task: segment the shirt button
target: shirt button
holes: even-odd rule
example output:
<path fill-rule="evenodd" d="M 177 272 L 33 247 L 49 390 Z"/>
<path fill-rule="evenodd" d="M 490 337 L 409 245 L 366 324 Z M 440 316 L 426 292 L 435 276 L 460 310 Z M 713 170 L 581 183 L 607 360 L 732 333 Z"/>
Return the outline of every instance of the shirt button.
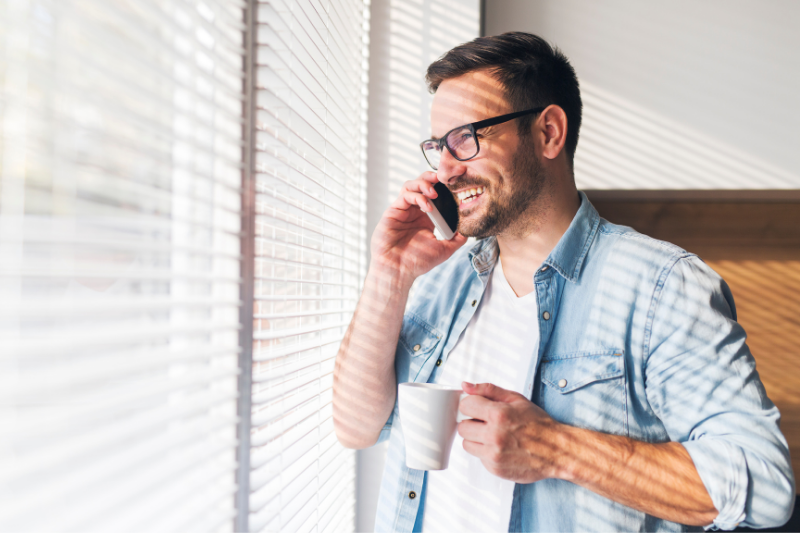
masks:
<path fill-rule="evenodd" d="M 547 266 L 545 266 L 541 268 L 541 272 L 545 272 L 549 267 Z"/>
<path fill-rule="evenodd" d="M 409 492 L 409 498 L 412 499 L 416 498 L 416 493 L 414 491 L 410 491 L 412 492 Z"/>
<path fill-rule="evenodd" d="M 559 379 L 558 386 L 561 388 L 565 388 L 567 384 L 567 380 L 565 379 L 561 379 L 560 381 Z"/>
<path fill-rule="evenodd" d="M 436 363 L 436 366 L 441 366 L 442 362 L 441 358 L 440 360 L 439 358 Z"/>
<path fill-rule="evenodd" d="M 473 300 L 471 305 L 474 307 L 476 306 L 477 302 L 477 300 Z"/>
<path fill-rule="evenodd" d="M 543 319 L 547 321 L 548 320 L 549 320 L 551 315 L 550 314 L 548 311 L 544 311 L 542 315 Z"/>
<path fill-rule="evenodd" d="M 413 348 L 413 349 L 415 352 L 420 350 L 421 346 L 418 344 L 416 344 Z"/>

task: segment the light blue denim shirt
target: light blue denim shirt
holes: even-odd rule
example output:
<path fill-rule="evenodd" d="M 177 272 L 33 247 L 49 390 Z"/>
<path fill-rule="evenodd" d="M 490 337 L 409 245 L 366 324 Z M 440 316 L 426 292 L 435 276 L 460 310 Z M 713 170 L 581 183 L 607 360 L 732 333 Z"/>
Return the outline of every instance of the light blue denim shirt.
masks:
<path fill-rule="evenodd" d="M 779 412 L 767 396 L 758 375 L 727 284 L 694 254 L 602 219 L 582 192 L 581 206 L 568 229 L 534 277 L 541 342 L 525 371 L 532 401 L 562 423 L 652 443 L 679 442 L 687 449 L 719 513 L 711 528 L 732 529 L 739 524 L 758 528 L 780 525 L 790 517 L 795 491 L 787 444 L 779 428 Z M 476 310 L 498 255 L 496 239 L 488 238 L 456 252 L 453 257 L 418 280 L 407 307 L 396 352 L 397 382 L 435 382 L 448 356 Z M 687 531 L 702 530 L 662 520 L 612 501 L 567 481 L 549 479 L 515 486 L 509 531 Z M 425 472 L 406 468 L 402 430 L 396 406 L 379 439 L 390 439 L 376 517 L 376 531 L 419 531 L 424 511 Z"/>

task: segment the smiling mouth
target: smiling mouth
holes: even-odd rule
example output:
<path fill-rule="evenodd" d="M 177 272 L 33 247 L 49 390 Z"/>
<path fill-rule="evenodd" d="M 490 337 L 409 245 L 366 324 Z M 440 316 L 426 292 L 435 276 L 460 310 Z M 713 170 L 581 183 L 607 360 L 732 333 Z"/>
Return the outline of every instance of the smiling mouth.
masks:
<path fill-rule="evenodd" d="M 458 192 L 455 196 L 457 202 L 459 206 L 466 206 L 472 203 L 478 199 L 482 195 L 484 191 L 484 187 L 478 187 Z"/>

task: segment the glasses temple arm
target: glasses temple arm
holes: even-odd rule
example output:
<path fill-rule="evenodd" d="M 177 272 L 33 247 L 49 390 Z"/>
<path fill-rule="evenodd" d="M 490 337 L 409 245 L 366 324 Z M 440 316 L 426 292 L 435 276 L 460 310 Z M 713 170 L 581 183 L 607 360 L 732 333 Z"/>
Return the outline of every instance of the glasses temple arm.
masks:
<path fill-rule="evenodd" d="M 541 112 L 546 108 L 543 107 L 536 108 L 512 113 L 500 116 L 473 123 L 471 125 L 475 130 L 503 123 L 519 117 L 523 115 Z"/>

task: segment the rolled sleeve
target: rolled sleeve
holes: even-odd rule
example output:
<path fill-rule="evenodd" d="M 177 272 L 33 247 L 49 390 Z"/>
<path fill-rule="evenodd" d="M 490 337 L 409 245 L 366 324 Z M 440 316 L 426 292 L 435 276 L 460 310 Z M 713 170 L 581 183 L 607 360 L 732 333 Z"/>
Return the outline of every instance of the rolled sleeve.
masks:
<path fill-rule="evenodd" d="M 738 323 L 732 296 L 726 283 L 696 256 L 688 255 L 679 258 L 664 271 L 653 299 L 646 368 L 647 398 L 673 441 L 681 442 L 688 452 L 719 514 L 710 527 L 728 530 L 740 525 L 757 528 L 780 526 L 791 516 L 794 497 L 794 481 L 787 444 L 779 428 L 780 413 L 767 395 L 756 370 L 755 362 L 745 341 L 747 335 Z"/>
<path fill-rule="evenodd" d="M 682 443 L 691 457 L 715 507 L 720 512 L 711 525 L 705 529 L 715 529 L 732 530 L 745 520 L 748 488 L 747 467 L 745 456 L 742 449 L 721 439 L 705 438 L 700 440 L 690 441 Z"/>

